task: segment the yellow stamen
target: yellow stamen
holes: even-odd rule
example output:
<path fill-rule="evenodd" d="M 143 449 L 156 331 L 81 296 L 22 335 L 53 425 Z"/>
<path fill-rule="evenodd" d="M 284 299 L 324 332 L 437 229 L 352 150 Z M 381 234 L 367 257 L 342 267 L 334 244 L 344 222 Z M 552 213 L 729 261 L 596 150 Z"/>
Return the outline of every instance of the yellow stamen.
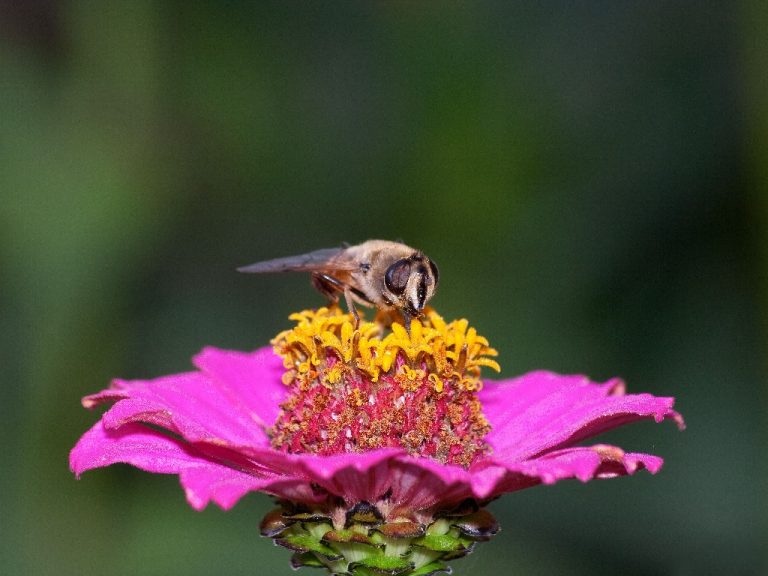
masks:
<path fill-rule="evenodd" d="M 353 317 L 335 306 L 316 310 L 306 310 L 289 316 L 298 323 L 293 329 L 282 332 L 272 340 L 275 352 L 281 356 L 288 371 L 282 380 L 289 385 L 297 379 L 301 382 L 317 371 L 326 385 L 332 386 L 340 382 L 347 367 L 366 373 L 375 383 L 382 374 L 388 374 L 398 364 L 396 378 L 404 390 L 416 389 L 426 381 L 439 394 L 446 385 L 469 391 L 481 389 L 480 368 L 487 367 L 499 372 L 499 364 L 493 359 L 498 353 L 463 319 L 447 323 L 434 310 L 428 309 L 422 318 L 412 320 L 409 333 L 399 322 L 393 322 L 389 333 L 384 336 L 382 323 L 362 321 L 355 330 Z M 337 360 L 327 361 L 333 355 Z"/>

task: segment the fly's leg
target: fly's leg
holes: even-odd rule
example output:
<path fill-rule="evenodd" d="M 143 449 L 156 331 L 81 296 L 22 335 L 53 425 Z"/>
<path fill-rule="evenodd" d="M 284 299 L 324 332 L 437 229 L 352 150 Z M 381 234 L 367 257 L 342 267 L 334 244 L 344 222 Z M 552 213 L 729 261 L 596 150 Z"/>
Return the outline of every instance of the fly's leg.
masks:
<path fill-rule="evenodd" d="M 355 297 L 365 303 L 373 304 L 370 300 L 364 293 L 357 289 L 349 286 L 329 275 L 320 273 L 312 273 L 312 282 L 314 286 L 320 293 L 324 295 L 334 304 L 338 302 L 340 292 L 344 294 L 345 301 L 349 312 L 354 316 L 354 326 L 356 330 L 359 326 L 360 322 L 360 317 L 354 302 Z"/>
<path fill-rule="evenodd" d="M 315 289 L 325 296 L 330 302 L 334 304 L 338 302 L 339 298 L 339 292 L 344 291 L 344 288 L 340 282 L 334 278 L 325 274 L 313 273 L 311 276 L 312 283 Z"/>
<path fill-rule="evenodd" d="M 349 287 L 345 287 L 344 292 L 345 299 L 349 312 L 351 312 L 354 318 L 354 327 L 356 331 L 359 326 L 360 322 L 360 318 L 356 308 L 354 302 L 352 295 L 352 291 Z"/>

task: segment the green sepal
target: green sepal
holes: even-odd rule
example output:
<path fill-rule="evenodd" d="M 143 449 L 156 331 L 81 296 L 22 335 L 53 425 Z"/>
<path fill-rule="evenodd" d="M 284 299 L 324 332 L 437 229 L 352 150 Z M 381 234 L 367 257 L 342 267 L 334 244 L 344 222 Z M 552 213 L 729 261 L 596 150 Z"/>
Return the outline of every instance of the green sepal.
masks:
<path fill-rule="evenodd" d="M 437 552 L 453 552 L 464 548 L 464 544 L 459 538 L 446 534 L 436 534 L 427 534 L 424 536 L 413 541 L 413 545 L 422 547 Z"/>
<path fill-rule="evenodd" d="M 500 527 L 494 516 L 488 510 L 482 509 L 469 515 L 459 518 L 454 519 L 450 524 L 459 529 L 462 535 L 477 541 L 486 541 L 499 532 Z"/>
<path fill-rule="evenodd" d="M 446 565 L 441 562 L 433 562 L 429 564 L 424 566 L 414 571 L 409 573 L 408 576 L 429 576 L 440 573 L 450 573 L 451 571 L 450 567 Z"/>
<path fill-rule="evenodd" d="M 282 508 L 276 508 L 269 512 L 263 519 L 260 524 L 260 532 L 263 537 L 275 538 L 296 522 L 288 519 L 282 514 Z"/>
<path fill-rule="evenodd" d="M 463 547 L 457 550 L 445 553 L 441 558 L 443 561 L 447 561 L 461 558 L 468 555 L 472 553 L 477 544 L 477 541 L 467 540 L 462 539 L 462 543 Z"/>
<path fill-rule="evenodd" d="M 400 557 L 380 555 L 373 555 L 359 561 L 354 562 L 350 564 L 350 569 L 354 574 L 354 569 L 358 568 L 362 568 L 366 569 L 374 574 L 379 574 L 383 576 L 395 576 L 414 569 L 413 563 Z"/>
<path fill-rule="evenodd" d="M 327 515 L 309 512 L 299 512 L 297 513 L 284 513 L 283 518 L 287 521 L 294 522 L 311 523 L 320 522 L 331 523 L 331 519 Z"/>
<path fill-rule="evenodd" d="M 408 539 L 420 537 L 425 533 L 425 526 L 415 522 L 399 522 L 395 523 L 391 523 L 383 524 L 373 529 L 378 533 L 389 538 L 406 538 Z"/>
<path fill-rule="evenodd" d="M 301 553 L 296 551 L 291 558 L 291 567 L 296 570 L 302 567 L 313 567 L 324 568 L 327 566 L 321 562 L 313 552 L 307 552 Z"/>
<path fill-rule="evenodd" d="M 337 560 L 343 557 L 337 551 L 319 541 L 310 535 L 306 534 L 298 534 L 296 535 L 287 535 L 283 537 L 275 539 L 275 543 L 279 545 L 301 553 L 307 552 L 311 552 L 322 555 L 330 560 Z"/>
<path fill-rule="evenodd" d="M 355 543 L 379 547 L 381 547 L 372 541 L 371 538 L 357 531 L 345 529 L 343 530 L 331 530 L 325 533 L 322 539 L 323 542 L 328 543 Z"/>

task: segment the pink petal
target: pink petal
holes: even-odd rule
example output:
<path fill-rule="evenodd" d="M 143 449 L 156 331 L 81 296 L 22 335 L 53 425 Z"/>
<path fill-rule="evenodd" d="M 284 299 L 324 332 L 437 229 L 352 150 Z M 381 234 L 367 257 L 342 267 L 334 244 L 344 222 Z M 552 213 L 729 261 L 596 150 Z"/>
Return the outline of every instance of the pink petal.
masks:
<path fill-rule="evenodd" d="M 203 510 L 211 500 L 225 510 L 232 508 L 240 498 L 249 492 L 262 490 L 266 482 L 264 480 L 225 466 L 204 466 L 183 470 L 180 474 L 180 482 L 190 505 L 197 510 Z"/>
<path fill-rule="evenodd" d="M 467 469 L 407 455 L 403 449 L 385 449 L 323 457 L 310 454 L 289 454 L 271 449 L 264 429 L 276 419 L 287 389 L 281 384 L 282 362 L 267 348 L 247 354 L 206 348 L 193 361 L 200 370 L 151 380 L 114 381 L 111 388 L 82 400 L 88 408 L 104 402 L 116 402 L 95 426 L 81 438 L 69 457 L 74 473 L 123 461 L 150 472 L 177 473 L 191 505 L 200 510 L 211 500 L 228 509 L 248 491 L 259 490 L 297 502 L 318 502 L 331 493 L 351 504 L 364 500 L 373 502 L 388 494 L 391 506 L 419 510 L 448 505 L 470 497 L 485 500 L 507 492 L 567 478 L 589 479 L 631 474 L 644 467 L 655 474 L 663 463 L 659 457 L 643 454 L 627 454 L 615 446 L 567 447 L 613 427 L 644 418 L 682 420 L 672 409 L 672 399 L 647 395 L 624 395 L 624 385 L 617 379 L 598 385 L 581 376 L 563 376 L 539 371 L 506 382 L 488 383 L 481 393 L 485 413 L 494 428 L 487 438 L 494 452 Z M 164 428 L 181 438 L 172 437 L 137 423 L 145 423 Z"/>
<path fill-rule="evenodd" d="M 86 470 L 119 462 L 128 463 L 150 472 L 178 473 L 189 502 L 195 509 L 203 509 L 210 500 L 227 510 L 247 492 L 257 490 L 297 502 L 318 502 L 326 497 L 320 488 L 352 504 L 362 500 L 374 502 L 388 493 L 391 506 L 420 510 L 457 503 L 468 497 L 483 500 L 541 483 L 550 484 L 566 478 L 577 478 L 585 482 L 596 477 L 605 478 L 632 473 L 644 467 L 655 474 L 663 463 L 659 457 L 643 454 L 627 454 L 613 446 L 602 445 L 565 449 L 523 462 L 513 462 L 491 459 L 478 463 L 468 471 L 458 466 L 444 465 L 429 459 L 411 457 L 398 449 L 385 449 L 359 454 L 345 454 L 327 457 L 304 454 L 289 454 L 265 448 L 250 456 L 250 461 L 239 462 L 236 468 L 218 462 L 205 447 L 189 445 L 138 424 L 127 424 L 116 430 L 106 429 L 98 422 L 77 444 L 70 456 L 71 469 L 78 475 Z M 221 462 L 233 460 L 222 456 Z"/>
<path fill-rule="evenodd" d="M 411 510 L 427 509 L 439 504 L 443 506 L 471 497 L 482 500 L 542 483 L 551 484 L 563 479 L 576 478 L 584 482 L 596 478 L 606 478 L 629 474 L 644 468 L 655 474 L 661 466 L 662 460 L 655 456 L 643 454 L 627 454 L 615 446 L 597 445 L 592 447 L 571 448 L 549 453 L 544 456 L 521 462 L 489 460 L 473 467 L 469 471 L 457 466 L 443 465 L 429 459 L 411 457 L 396 449 L 377 450 L 363 454 L 347 454 L 327 457 L 307 455 L 292 455 L 276 452 L 271 455 L 273 461 L 283 472 L 270 479 L 265 479 L 261 489 L 276 496 L 302 502 L 314 502 L 322 497 L 310 488 L 315 485 L 342 498 L 350 504 L 363 500 L 373 502 L 388 494 L 392 506 L 404 506 Z"/>
<path fill-rule="evenodd" d="M 213 501 L 223 508 L 228 509 L 247 492 L 260 489 L 264 481 L 253 476 L 210 460 L 189 445 L 139 424 L 127 424 L 116 430 L 106 429 L 100 420 L 80 440 L 70 453 L 70 468 L 77 476 L 90 469 L 121 463 L 129 464 L 149 472 L 171 474 L 179 474 L 190 505 L 199 510 L 205 507 L 209 501 Z"/>
<path fill-rule="evenodd" d="M 440 502 L 457 502 L 471 495 L 471 475 L 461 467 L 443 465 L 430 459 L 410 457 L 402 449 L 380 449 L 368 452 L 344 454 L 329 456 L 318 456 L 306 454 L 290 454 L 274 451 L 268 457 L 262 458 L 262 463 L 268 459 L 275 470 L 280 470 L 282 475 L 266 481 L 263 490 L 280 497 L 309 502 L 317 500 L 319 495 L 307 489 L 314 485 L 342 498 L 349 504 L 364 501 L 375 502 L 387 493 L 392 506 L 406 506 L 412 510 L 426 509 Z"/>
<path fill-rule="evenodd" d="M 201 456 L 189 450 L 186 444 L 143 426 L 136 424 L 128 424 L 117 430 L 108 430 L 100 420 L 87 432 L 83 435 L 70 453 L 70 468 L 78 476 L 89 469 L 108 466 L 115 463 L 127 463 L 149 472 L 164 473 L 177 473 L 186 468 L 198 466 L 202 461 Z"/>
<path fill-rule="evenodd" d="M 280 410 L 279 405 L 285 398 L 288 388 L 282 383 L 281 378 L 285 370 L 281 359 L 269 348 L 262 348 L 250 353 L 222 350 L 208 346 L 193 358 L 193 364 L 215 381 L 220 392 L 234 404 L 239 404 L 249 413 L 252 420 L 263 427 L 271 426 L 275 421 Z"/>
<path fill-rule="evenodd" d="M 124 381 L 115 379 L 111 389 L 85 399 L 87 405 L 118 399 L 117 403 L 102 416 L 106 428 L 117 428 L 129 422 L 145 422 L 166 428 L 191 442 L 204 442 L 233 446 L 266 444 L 267 438 L 258 416 L 235 397 L 221 393 L 218 383 L 203 373 L 191 372 L 148 380 Z"/>
<path fill-rule="evenodd" d="M 487 382 L 480 396 L 485 413 L 493 429 L 486 439 L 493 446 L 495 459 L 520 461 L 551 450 L 570 445 L 608 430 L 637 420 L 653 418 L 657 423 L 667 418 L 675 419 L 682 427 L 682 419 L 672 408 L 674 400 L 645 394 L 625 396 L 623 383 L 617 379 L 601 384 L 594 383 L 584 376 L 564 376 L 539 370 L 514 379 L 497 383 Z"/>
<path fill-rule="evenodd" d="M 394 462 L 397 456 L 404 454 L 404 449 L 383 449 L 362 453 L 352 453 L 321 457 L 311 456 L 295 457 L 296 465 L 306 477 L 310 478 L 317 484 L 334 494 L 340 494 L 349 502 L 364 500 L 371 501 L 377 500 L 389 490 L 392 483 L 390 479 Z"/>
<path fill-rule="evenodd" d="M 494 465 L 473 474 L 473 494 L 481 499 L 530 487 L 539 483 L 551 484 L 564 479 L 575 478 L 585 482 L 597 478 L 610 478 L 618 476 L 634 474 L 637 470 L 646 469 L 654 474 L 661 468 L 663 460 L 656 456 L 646 454 L 626 453 L 617 447 L 602 444 L 589 447 L 568 448 L 548 453 L 541 457 L 514 463 L 494 459 Z"/>

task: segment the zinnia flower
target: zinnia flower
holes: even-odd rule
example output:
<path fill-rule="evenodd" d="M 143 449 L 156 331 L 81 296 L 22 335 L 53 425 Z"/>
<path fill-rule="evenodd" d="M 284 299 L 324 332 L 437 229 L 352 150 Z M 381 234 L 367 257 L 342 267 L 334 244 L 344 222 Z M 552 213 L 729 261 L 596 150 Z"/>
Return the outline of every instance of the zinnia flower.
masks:
<path fill-rule="evenodd" d="M 148 380 L 115 380 L 108 389 L 82 399 L 87 409 L 103 403 L 115 403 L 79 441 L 69 456 L 74 473 L 123 462 L 150 472 L 178 474 L 189 504 L 199 511 L 212 501 L 227 510 L 250 490 L 272 494 L 279 506 L 262 520 L 261 533 L 293 551 L 292 566 L 324 566 L 333 574 L 425 575 L 449 571 L 446 562 L 466 554 L 500 529 L 484 505 L 501 494 L 569 478 L 586 481 L 660 469 L 663 459 L 604 444 L 584 445 L 586 440 L 602 432 L 640 419 L 674 419 L 682 429 L 682 419 L 672 408 L 674 400 L 645 394 L 627 395 L 620 379 L 597 384 L 582 376 L 565 376 L 539 370 L 504 382 L 481 381 L 480 368 L 498 369 L 495 350 L 464 319 L 448 323 L 431 310 L 407 332 L 399 323 L 363 322 L 356 328 L 352 317 L 335 307 L 293 314 L 297 326 L 278 335 L 269 347 L 246 353 L 206 348 L 194 358 L 195 371 Z"/>

